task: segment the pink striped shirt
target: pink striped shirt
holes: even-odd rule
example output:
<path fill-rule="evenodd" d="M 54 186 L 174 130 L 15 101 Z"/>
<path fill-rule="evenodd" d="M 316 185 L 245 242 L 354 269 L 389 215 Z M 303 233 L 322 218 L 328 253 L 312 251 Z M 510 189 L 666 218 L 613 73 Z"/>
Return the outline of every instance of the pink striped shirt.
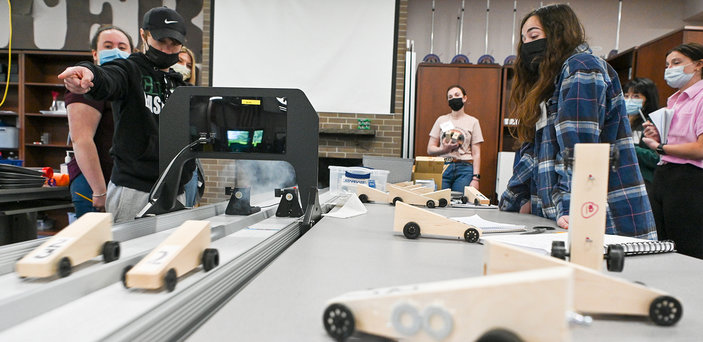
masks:
<path fill-rule="evenodd" d="M 669 130 L 667 143 L 671 145 L 696 142 L 698 138 L 703 132 L 703 80 L 696 83 L 684 91 L 678 91 L 667 99 L 667 108 L 674 109 L 674 115 Z M 688 163 L 703 169 L 703 160 L 686 159 L 669 155 L 665 155 L 660 159 L 664 162 L 680 164 Z"/>

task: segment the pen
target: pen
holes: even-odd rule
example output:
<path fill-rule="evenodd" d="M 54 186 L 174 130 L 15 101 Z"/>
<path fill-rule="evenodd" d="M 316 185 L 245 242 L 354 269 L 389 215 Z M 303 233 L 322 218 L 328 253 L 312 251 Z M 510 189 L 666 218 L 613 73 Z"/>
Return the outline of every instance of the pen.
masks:
<path fill-rule="evenodd" d="M 75 192 L 76 194 L 85 199 L 91 202 L 92 203 L 93 203 L 92 199 L 89 198 L 84 195 L 77 192 Z"/>
<path fill-rule="evenodd" d="M 638 110 L 640 115 L 643 120 L 643 122 L 647 122 L 648 121 L 643 114 L 641 110 L 642 109 Z"/>

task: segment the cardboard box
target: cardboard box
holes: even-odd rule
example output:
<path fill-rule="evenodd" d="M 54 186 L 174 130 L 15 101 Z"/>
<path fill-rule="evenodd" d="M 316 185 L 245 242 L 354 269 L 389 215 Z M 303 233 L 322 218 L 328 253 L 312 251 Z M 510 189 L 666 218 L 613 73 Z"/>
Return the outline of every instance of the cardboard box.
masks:
<path fill-rule="evenodd" d="M 415 171 L 421 173 L 442 173 L 444 169 L 444 158 L 440 157 L 431 157 L 419 156 L 415 158 Z"/>
<path fill-rule="evenodd" d="M 437 190 L 441 190 L 442 186 L 442 175 L 447 166 L 444 163 L 444 158 L 438 157 L 429 157 L 417 156 L 415 162 L 413 169 L 413 175 L 412 179 L 413 181 L 417 180 L 430 179 L 434 180 Z"/>

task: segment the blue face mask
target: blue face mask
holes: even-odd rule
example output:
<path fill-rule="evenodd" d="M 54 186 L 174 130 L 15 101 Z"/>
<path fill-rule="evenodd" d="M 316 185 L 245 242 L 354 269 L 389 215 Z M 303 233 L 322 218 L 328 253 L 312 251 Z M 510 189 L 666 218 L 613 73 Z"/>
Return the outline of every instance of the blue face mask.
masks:
<path fill-rule="evenodd" d="M 627 114 L 630 115 L 638 115 L 640 110 L 641 109 L 643 104 L 643 100 L 641 99 L 627 99 L 625 101 Z"/>
<path fill-rule="evenodd" d="M 98 52 L 98 64 L 101 65 L 110 61 L 118 59 L 126 59 L 130 54 L 125 51 L 120 50 L 117 48 L 109 50 L 102 50 Z"/>

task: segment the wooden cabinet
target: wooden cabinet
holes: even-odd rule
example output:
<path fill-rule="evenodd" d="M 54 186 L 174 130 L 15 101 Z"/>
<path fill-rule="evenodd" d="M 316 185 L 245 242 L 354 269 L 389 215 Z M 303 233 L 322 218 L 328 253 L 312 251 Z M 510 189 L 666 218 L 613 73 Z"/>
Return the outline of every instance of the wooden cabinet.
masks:
<path fill-rule="evenodd" d="M 448 64 L 430 64 L 420 63 L 417 74 L 415 142 L 414 148 L 416 156 L 426 156 L 427 147 L 429 140 L 429 133 L 437 117 L 451 112 L 447 102 L 447 88 L 452 85 L 457 84 L 465 88 L 468 96 L 468 101 L 465 109 L 466 113 L 475 117 L 479 120 L 484 140 L 481 146 L 481 170 L 480 191 L 490 199 L 495 199 L 495 190 L 497 155 L 499 149 L 501 124 L 501 96 L 503 67 L 496 65 Z"/>
<path fill-rule="evenodd" d="M 15 82 L 11 82 L 6 101 L 0 109 L 0 111 L 11 111 L 17 114 L 0 114 L 0 119 L 4 122 L 7 117 L 14 119 L 14 124 L 19 130 L 19 146 L 17 150 L 20 159 L 24 159 L 24 166 L 31 167 L 42 167 L 47 166 L 58 169 L 71 146 L 68 137 L 68 123 L 66 114 L 43 114 L 39 111 L 49 110 L 53 100 L 52 92 L 57 94 L 57 99 L 62 101 L 65 90 L 63 83 L 57 77 L 66 67 L 71 66 L 81 61 L 90 61 L 92 58 L 89 52 L 45 51 L 35 51 L 13 50 L 11 65 L 16 67 L 17 74 Z M 7 64 L 8 50 L 0 50 L 0 64 Z M 41 143 L 41 137 L 46 134 L 49 139 L 47 143 Z"/>
<path fill-rule="evenodd" d="M 676 90 L 667 85 L 664 77 L 666 54 L 669 50 L 681 44 L 685 43 L 694 42 L 703 44 L 703 27 L 697 26 L 686 26 L 680 29 L 633 48 L 626 50 L 619 54 L 607 60 L 618 73 L 620 80 L 623 85 L 629 80 L 636 77 L 640 78 L 644 77 L 653 80 L 658 89 L 660 106 L 666 106 L 666 101 Z"/>

